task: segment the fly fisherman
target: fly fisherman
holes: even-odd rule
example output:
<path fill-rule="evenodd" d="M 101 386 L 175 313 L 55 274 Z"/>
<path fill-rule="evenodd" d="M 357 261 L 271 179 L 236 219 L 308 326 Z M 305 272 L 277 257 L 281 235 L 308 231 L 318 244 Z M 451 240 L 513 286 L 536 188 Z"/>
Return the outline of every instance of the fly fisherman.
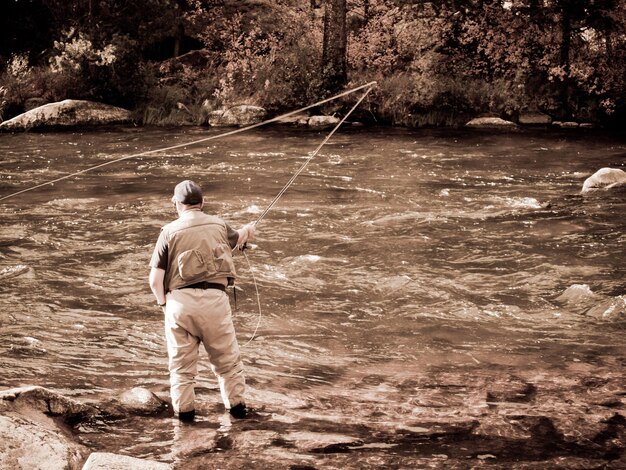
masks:
<path fill-rule="evenodd" d="M 226 285 L 233 285 L 236 274 L 231 252 L 237 245 L 242 245 L 254 236 L 255 228 L 252 223 L 235 231 L 220 218 L 202 212 L 204 202 L 201 188 L 194 181 L 186 180 L 176 185 L 172 199 L 180 218 L 162 227 L 150 263 L 151 269 L 149 277 L 150 286 L 158 304 L 163 310 L 165 318 L 165 333 L 168 351 L 172 406 L 181 421 L 192 421 L 195 415 L 194 398 L 194 388 L 200 342 L 202 342 L 208 354 L 212 370 L 217 377 L 223 403 L 234 418 L 245 418 L 247 413 L 245 401 L 245 380 L 243 366 L 232 320 L 229 299 L 225 291 Z"/>

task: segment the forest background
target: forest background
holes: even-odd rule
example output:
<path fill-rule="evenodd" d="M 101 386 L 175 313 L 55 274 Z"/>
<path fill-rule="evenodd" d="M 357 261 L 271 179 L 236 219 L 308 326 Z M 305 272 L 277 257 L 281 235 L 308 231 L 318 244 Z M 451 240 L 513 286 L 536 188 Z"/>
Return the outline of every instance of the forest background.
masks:
<path fill-rule="evenodd" d="M 516 120 L 522 112 L 543 112 L 554 119 L 596 123 L 608 127 L 621 127 L 626 120 L 626 6 L 624 0 L 436 0 L 139 0 L 3 0 L 0 21 L 0 122 L 42 103 L 72 98 L 99 101 L 131 109 L 140 123 L 165 125 L 202 122 L 210 110 L 246 103 L 260 106 L 275 114 L 307 105 L 344 88 L 376 80 L 378 85 L 368 98 L 367 110 L 360 118 L 381 124 L 409 126 L 457 126 L 480 114 Z M 337 106 L 323 112 L 342 111 Z"/>

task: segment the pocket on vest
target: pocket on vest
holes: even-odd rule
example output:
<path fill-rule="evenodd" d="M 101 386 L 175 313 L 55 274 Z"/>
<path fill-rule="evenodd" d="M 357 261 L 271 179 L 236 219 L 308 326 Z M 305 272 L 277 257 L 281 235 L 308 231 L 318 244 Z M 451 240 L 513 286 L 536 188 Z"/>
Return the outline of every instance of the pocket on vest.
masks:
<path fill-rule="evenodd" d="M 228 274 L 230 273 L 231 275 L 235 273 L 234 263 L 232 257 L 231 250 L 230 246 L 224 244 L 220 244 L 215 248 L 214 253 L 214 260 L 215 266 L 217 273 Z"/>
<path fill-rule="evenodd" d="M 178 268 L 180 276 L 184 281 L 192 281 L 204 277 L 211 272 L 214 271 L 213 260 L 210 259 L 201 252 L 197 250 L 188 250 L 178 255 Z"/>

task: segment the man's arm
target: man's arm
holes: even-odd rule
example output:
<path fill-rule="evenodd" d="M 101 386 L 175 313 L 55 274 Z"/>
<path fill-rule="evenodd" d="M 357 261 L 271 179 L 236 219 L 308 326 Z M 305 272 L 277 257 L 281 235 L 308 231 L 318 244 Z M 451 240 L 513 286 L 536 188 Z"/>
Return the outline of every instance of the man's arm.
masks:
<path fill-rule="evenodd" d="M 164 286 L 165 270 L 158 268 L 152 267 L 149 276 L 149 281 L 150 287 L 159 305 L 164 305 L 166 301 Z"/>

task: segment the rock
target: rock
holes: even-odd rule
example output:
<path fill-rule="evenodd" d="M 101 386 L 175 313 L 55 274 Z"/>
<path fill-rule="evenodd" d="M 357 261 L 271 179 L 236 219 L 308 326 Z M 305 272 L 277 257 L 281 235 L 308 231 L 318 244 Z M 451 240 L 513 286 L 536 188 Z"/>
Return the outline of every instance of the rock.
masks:
<path fill-rule="evenodd" d="M 321 129 L 335 126 L 340 122 L 339 118 L 333 116 L 329 116 L 317 115 L 318 116 L 313 116 L 309 118 L 307 122 L 308 126 Z"/>
<path fill-rule="evenodd" d="M 283 437 L 285 441 L 293 445 L 295 448 L 309 452 L 320 453 L 325 453 L 347 451 L 351 447 L 362 445 L 361 439 L 353 436 L 341 434 L 335 434 L 328 432 L 323 433 L 303 431 L 294 431 L 287 434 Z"/>
<path fill-rule="evenodd" d="M 101 103 L 79 100 L 72 100 L 68 99 L 60 102 L 45 104 L 6 121 L 0 123 L 0 130 L 7 131 L 18 131 L 51 127 L 70 127 L 100 125 L 122 124 L 131 122 L 131 111 Z"/>
<path fill-rule="evenodd" d="M 0 392 L 0 412 L 15 410 L 31 410 L 38 413 L 43 413 L 49 416 L 61 417 L 66 422 L 71 423 L 98 414 L 98 410 L 95 407 L 78 402 L 43 387 L 35 386 L 27 386 L 7 390 Z"/>
<path fill-rule="evenodd" d="M 146 460 L 123 455 L 101 452 L 94 452 L 89 457 L 82 468 L 82 470 L 125 470 L 129 469 L 136 470 L 170 470 L 174 467 L 168 464 L 151 460 Z"/>
<path fill-rule="evenodd" d="M 496 117 L 482 117 L 473 119 L 467 123 L 466 122 L 466 127 L 485 128 L 505 128 L 518 127 L 514 122 L 504 120 L 500 118 Z"/>
<path fill-rule="evenodd" d="M 524 112 L 526 113 L 521 113 L 518 120 L 519 124 L 526 125 L 548 125 L 552 123 L 552 118 L 545 114 L 537 112 Z"/>
<path fill-rule="evenodd" d="M 578 122 L 568 121 L 564 122 L 560 121 L 554 121 L 552 124 L 553 126 L 563 128 L 571 128 L 571 129 L 580 127 L 579 126 Z"/>
<path fill-rule="evenodd" d="M 623 170 L 615 168 L 602 168 L 584 181 L 581 193 L 583 194 L 600 189 L 607 189 L 626 184 L 626 172 Z"/>
<path fill-rule="evenodd" d="M 208 112 L 208 124 L 212 126 L 238 126 L 242 127 L 262 122 L 265 118 L 266 114 L 266 110 L 261 107 L 249 105 L 239 105 L 228 108 Z"/>
<path fill-rule="evenodd" d="M 50 470 L 75 469 L 80 468 L 80 463 L 89 450 L 71 440 L 62 429 L 57 427 L 53 420 L 48 417 L 46 423 L 43 416 L 34 420 L 18 414 L 6 416 L 0 415 L 0 468 L 7 469 L 45 469 Z"/>
<path fill-rule="evenodd" d="M 536 394 L 536 387 L 532 384 L 515 377 L 511 377 L 502 382 L 497 382 L 489 385 L 486 395 L 486 401 L 491 404 L 502 403 L 522 403 L 531 402 L 534 398 Z"/>
<path fill-rule="evenodd" d="M 566 305 L 579 305 L 583 303 L 587 304 L 596 300 L 597 298 L 596 294 L 592 291 L 588 285 L 584 284 L 574 284 L 569 287 L 559 296 L 554 300 Z"/>
<path fill-rule="evenodd" d="M 299 113 L 293 114 L 286 117 L 281 118 L 276 121 L 279 124 L 304 125 L 308 125 L 309 115 L 304 112 Z"/>
<path fill-rule="evenodd" d="M 122 406 L 129 412 L 135 414 L 155 414 L 167 409 L 167 403 L 158 397 L 148 389 L 141 387 L 135 387 L 123 393 L 119 396 L 119 400 Z"/>
<path fill-rule="evenodd" d="M 87 448 L 73 441 L 69 428 L 64 423 L 84 417 L 97 410 L 89 406 L 82 404 L 42 387 L 22 387 L 0 392 L 0 461 L 2 468 L 21 469 L 78 469 L 88 452 Z"/>
<path fill-rule="evenodd" d="M 0 269 L 0 279 L 5 280 L 11 278 L 16 277 L 29 271 L 30 267 L 26 265 L 18 264 L 19 265 L 10 266 Z"/>
<path fill-rule="evenodd" d="M 601 302 L 587 311 L 587 315 L 596 318 L 606 320 L 622 320 L 626 319 L 626 295 L 623 296 L 611 297 Z"/>

